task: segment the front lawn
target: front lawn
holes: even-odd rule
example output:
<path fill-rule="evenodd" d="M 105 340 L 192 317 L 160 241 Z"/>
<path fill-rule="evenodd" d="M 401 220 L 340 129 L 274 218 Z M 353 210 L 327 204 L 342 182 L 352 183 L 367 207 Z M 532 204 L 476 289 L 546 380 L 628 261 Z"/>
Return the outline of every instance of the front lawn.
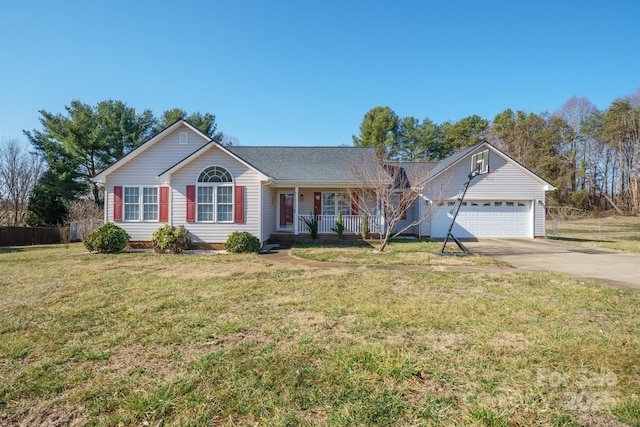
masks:
<path fill-rule="evenodd" d="M 295 245 L 291 252 L 292 256 L 318 261 L 348 264 L 371 265 L 411 265 L 434 266 L 444 265 L 453 266 L 469 266 L 480 265 L 507 266 L 502 262 L 478 255 L 464 256 L 440 256 L 435 253 L 442 249 L 442 242 L 408 239 L 391 239 L 383 253 L 377 252 L 377 242 L 373 242 L 371 245 L 360 242 L 345 242 L 341 245 L 320 243 L 300 243 Z M 463 254 L 454 244 L 448 244 L 446 251 L 459 254 Z"/>
<path fill-rule="evenodd" d="M 554 274 L 492 273 L 385 270 L 354 267 L 311 267 L 270 262 L 270 258 L 256 255 L 157 255 L 153 253 L 87 254 L 80 245 L 0 251 L 0 425 L 149 425 L 153 426 L 266 425 L 405 425 L 548 426 L 613 425 L 614 419 L 640 427 L 640 293 L 588 284 Z M 379 259 L 381 254 L 364 254 L 364 259 Z"/>

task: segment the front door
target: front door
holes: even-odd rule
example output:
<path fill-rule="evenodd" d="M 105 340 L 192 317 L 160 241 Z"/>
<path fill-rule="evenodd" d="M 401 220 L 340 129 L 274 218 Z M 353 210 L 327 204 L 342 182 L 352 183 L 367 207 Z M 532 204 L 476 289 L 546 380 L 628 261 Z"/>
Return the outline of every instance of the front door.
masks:
<path fill-rule="evenodd" d="M 292 193 L 280 193 L 279 196 L 279 230 L 294 230 L 294 199 L 295 195 Z"/>

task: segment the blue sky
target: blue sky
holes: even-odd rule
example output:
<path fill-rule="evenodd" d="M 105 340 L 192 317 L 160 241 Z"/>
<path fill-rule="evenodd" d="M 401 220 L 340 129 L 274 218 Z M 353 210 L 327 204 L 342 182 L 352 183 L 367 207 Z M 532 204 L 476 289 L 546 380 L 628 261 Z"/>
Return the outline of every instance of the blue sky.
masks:
<path fill-rule="evenodd" d="M 241 145 L 350 145 L 366 112 L 377 105 L 389 106 L 400 116 L 428 117 L 435 122 L 456 121 L 474 113 L 489 120 L 507 108 L 537 113 L 557 110 L 571 95 L 588 97 L 598 108 L 605 109 L 614 99 L 631 94 L 640 88 L 640 4 L 637 0 L 437 1 L 241 1 L 64 1 L 0 0 L 0 139 L 23 139 L 22 130 L 40 129 L 38 110 L 60 113 L 74 98 L 90 104 L 109 99 L 120 100 L 139 111 L 150 109 L 157 115 L 173 107 L 216 114 L 218 129 L 238 139 Z"/>

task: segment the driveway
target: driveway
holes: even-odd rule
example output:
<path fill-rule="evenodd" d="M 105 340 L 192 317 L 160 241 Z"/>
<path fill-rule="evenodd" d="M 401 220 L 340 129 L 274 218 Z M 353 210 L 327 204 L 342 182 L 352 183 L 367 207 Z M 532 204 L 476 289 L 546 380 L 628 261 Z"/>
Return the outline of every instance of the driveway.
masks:
<path fill-rule="evenodd" d="M 640 254 L 634 253 L 620 252 L 604 249 L 573 245 L 546 239 L 483 239 L 476 242 L 468 242 L 464 243 L 471 253 L 478 254 L 507 262 L 515 268 L 526 271 L 544 271 L 562 273 L 583 280 L 603 283 L 636 290 L 640 290 Z"/>

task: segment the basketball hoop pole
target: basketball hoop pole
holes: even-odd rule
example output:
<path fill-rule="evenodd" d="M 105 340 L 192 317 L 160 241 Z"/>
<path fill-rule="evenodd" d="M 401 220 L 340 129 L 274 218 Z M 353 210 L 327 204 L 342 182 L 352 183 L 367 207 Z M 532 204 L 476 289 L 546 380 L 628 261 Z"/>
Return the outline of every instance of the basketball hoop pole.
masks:
<path fill-rule="evenodd" d="M 469 175 L 451 212 L 453 217 L 441 249 L 439 253 L 441 255 L 446 255 L 445 249 L 447 244 L 450 239 L 454 241 L 460 249 L 465 255 L 469 255 L 468 249 L 463 245 L 461 241 L 456 238 L 452 233 L 453 228 L 458 214 L 466 193 L 470 184 L 471 180 L 475 177 L 480 174 L 481 166 L 478 162 L 476 169 L 472 171 Z"/>

